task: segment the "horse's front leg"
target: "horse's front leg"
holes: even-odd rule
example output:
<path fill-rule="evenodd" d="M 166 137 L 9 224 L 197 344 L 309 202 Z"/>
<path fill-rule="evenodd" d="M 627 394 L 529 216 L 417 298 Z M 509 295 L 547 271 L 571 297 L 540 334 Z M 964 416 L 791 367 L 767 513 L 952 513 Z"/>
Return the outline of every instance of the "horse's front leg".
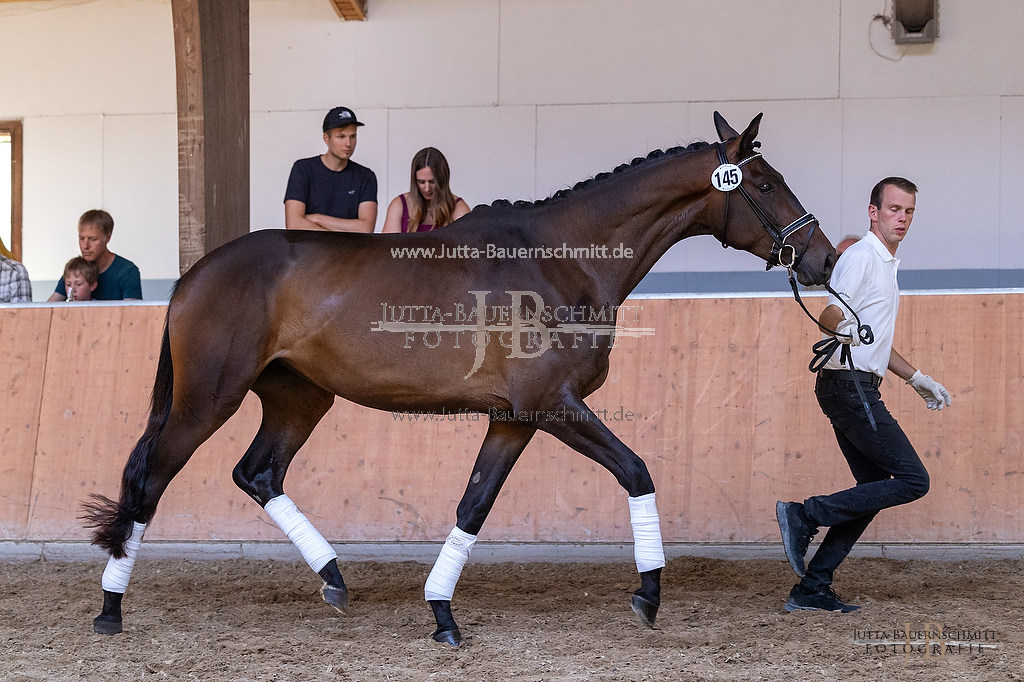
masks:
<path fill-rule="evenodd" d="M 574 449 L 608 469 L 627 492 L 634 543 L 634 557 L 641 580 L 641 587 L 632 594 L 631 607 L 645 626 L 653 628 L 660 603 L 660 581 L 665 559 L 653 481 L 643 460 L 615 436 L 580 398 L 570 398 L 555 412 L 566 416 L 561 420 L 545 421 L 541 427 Z"/>
<path fill-rule="evenodd" d="M 337 563 L 337 555 L 333 548 L 284 492 L 283 484 L 289 465 L 314 428 L 333 403 L 335 397 L 284 366 L 275 362 L 267 366 L 251 388 L 260 399 L 263 409 L 263 420 L 253 442 L 233 471 L 235 484 L 260 505 L 293 543 L 311 568 L 324 581 L 319 592 L 325 602 L 344 614 L 348 609 L 348 592 Z"/>
<path fill-rule="evenodd" d="M 447 538 L 426 582 L 425 597 L 432 609 L 437 626 L 431 637 L 436 641 L 458 647 L 462 641 L 462 636 L 451 612 L 451 600 L 456 584 L 469 557 L 478 534 L 502 486 L 518 458 L 536 431 L 534 427 L 522 424 L 491 421 L 482 445 L 469 482 L 457 510 L 457 524 Z"/>

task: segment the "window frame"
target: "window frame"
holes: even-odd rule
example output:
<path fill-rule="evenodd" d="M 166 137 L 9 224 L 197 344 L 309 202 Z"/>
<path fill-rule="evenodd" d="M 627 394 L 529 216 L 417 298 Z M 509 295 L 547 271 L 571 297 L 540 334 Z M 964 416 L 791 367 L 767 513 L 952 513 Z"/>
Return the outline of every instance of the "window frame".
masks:
<path fill-rule="evenodd" d="M 7 245 L 18 261 L 23 260 L 22 245 L 23 157 L 23 125 L 21 120 L 0 120 L 0 131 L 11 135 L 11 166 L 10 170 L 11 192 L 11 243 Z"/>

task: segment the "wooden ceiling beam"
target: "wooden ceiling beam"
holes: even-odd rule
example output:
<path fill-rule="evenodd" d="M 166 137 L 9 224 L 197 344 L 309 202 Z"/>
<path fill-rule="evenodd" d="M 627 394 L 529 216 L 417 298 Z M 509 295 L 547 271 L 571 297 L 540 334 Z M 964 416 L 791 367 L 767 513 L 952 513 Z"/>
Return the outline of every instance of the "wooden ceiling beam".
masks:
<path fill-rule="evenodd" d="M 365 21 L 367 18 L 366 5 L 366 0 L 330 0 L 339 16 L 344 20 L 352 20 Z"/>

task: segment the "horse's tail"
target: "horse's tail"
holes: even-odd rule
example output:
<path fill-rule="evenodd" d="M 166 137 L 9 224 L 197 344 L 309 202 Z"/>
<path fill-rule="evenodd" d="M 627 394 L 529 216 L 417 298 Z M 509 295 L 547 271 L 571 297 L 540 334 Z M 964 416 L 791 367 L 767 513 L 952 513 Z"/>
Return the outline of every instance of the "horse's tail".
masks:
<path fill-rule="evenodd" d="M 151 467 L 153 453 L 157 440 L 168 420 L 172 403 L 173 372 L 167 323 L 166 320 L 151 401 L 151 410 L 146 428 L 133 449 L 124 468 L 119 502 L 94 493 L 90 501 L 83 504 L 83 513 L 81 517 L 85 526 L 93 529 L 92 543 L 106 550 L 115 558 L 125 557 L 125 544 L 132 534 L 134 522 L 147 522 L 142 509 L 143 494 Z"/>

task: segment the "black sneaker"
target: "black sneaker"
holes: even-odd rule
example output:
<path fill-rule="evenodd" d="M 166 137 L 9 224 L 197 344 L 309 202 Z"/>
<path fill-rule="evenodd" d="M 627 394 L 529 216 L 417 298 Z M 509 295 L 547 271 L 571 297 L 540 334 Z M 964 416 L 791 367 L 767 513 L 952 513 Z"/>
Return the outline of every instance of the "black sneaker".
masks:
<path fill-rule="evenodd" d="M 815 610 L 838 611 L 844 613 L 855 611 L 862 607 L 843 603 L 837 594 L 829 587 L 824 587 L 819 591 L 808 594 L 798 583 L 792 588 L 789 598 L 784 605 L 784 609 L 788 612 L 799 610 Z"/>
<path fill-rule="evenodd" d="M 801 513 L 803 505 L 797 502 L 786 502 L 778 501 L 776 507 L 777 518 L 786 555 L 788 560 L 797 576 L 803 578 L 806 570 L 804 559 L 811 539 L 818 529 L 808 523 L 805 516 Z"/>

